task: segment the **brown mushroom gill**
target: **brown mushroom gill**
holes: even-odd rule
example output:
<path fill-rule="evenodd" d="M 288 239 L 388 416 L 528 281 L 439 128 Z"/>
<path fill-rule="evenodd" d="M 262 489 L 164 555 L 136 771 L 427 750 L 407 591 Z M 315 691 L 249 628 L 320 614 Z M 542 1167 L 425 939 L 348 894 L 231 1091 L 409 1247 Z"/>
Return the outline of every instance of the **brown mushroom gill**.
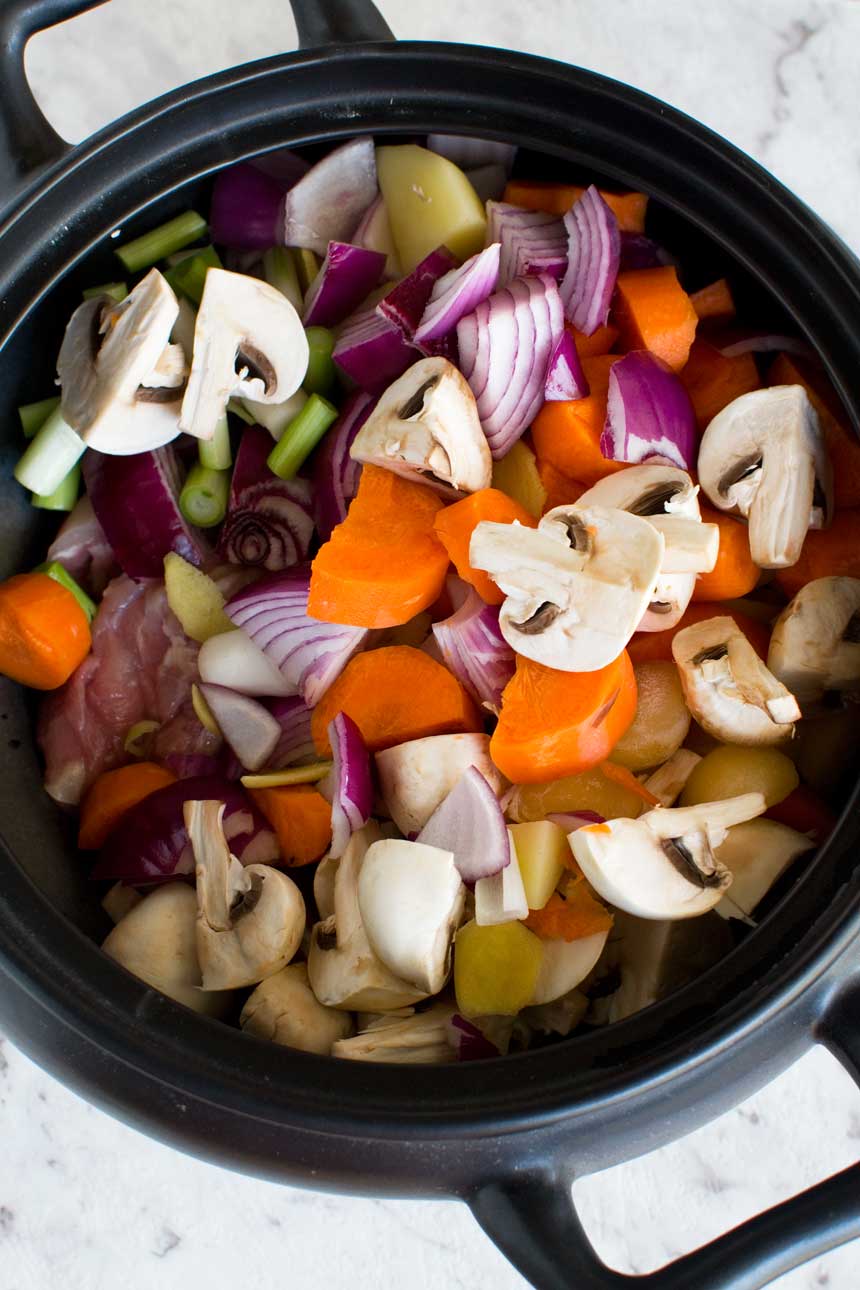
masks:
<path fill-rule="evenodd" d="M 250 885 L 248 890 L 237 894 L 230 908 L 231 921 L 235 924 L 239 919 L 253 911 L 259 902 L 262 894 L 264 877 L 259 874 L 250 874 Z"/>
<path fill-rule="evenodd" d="M 188 379 L 184 379 L 178 386 L 171 386 L 150 387 L 141 385 L 136 389 L 134 397 L 136 402 L 157 403 L 171 403 L 179 400 L 184 393 Z"/>
<path fill-rule="evenodd" d="M 684 484 L 676 480 L 656 485 L 642 495 L 631 505 L 625 508 L 632 514 L 645 517 L 661 514 L 665 512 L 667 503 L 684 490 Z"/>
<path fill-rule="evenodd" d="M 534 613 L 522 623 L 512 624 L 517 630 L 525 635 L 535 635 L 544 631 L 563 612 L 560 608 L 551 602 L 547 601 L 542 603 Z"/>
<path fill-rule="evenodd" d="M 681 839 L 664 839 L 661 843 L 662 849 L 667 858 L 679 874 L 693 885 L 701 889 L 715 888 L 722 886 L 722 879 L 715 869 L 710 873 L 703 872 L 699 867 L 692 854 Z"/>
<path fill-rule="evenodd" d="M 402 420 L 408 420 L 417 415 L 423 410 L 425 394 L 439 383 L 439 375 L 430 378 L 421 385 L 398 411 L 398 418 Z"/>
<path fill-rule="evenodd" d="M 701 651 L 694 657 L 692 661 L 694 665 L 700 665 L 704 662 L 709 661 L 718 661 L 728 655 L 728 646 L 724 642 L 707 648 Z"/>
<path fill-rule="evenodd" d="M 763 462 L 761 454 L 757 453 L 737 462 L 721 477 L 718 483 L 718 490 L 723 496 L 727 495 L 731 487 L 754 474 L 761 469 Z"/>
<path fill-rule="evenodd" d="M 860 611 L 853 613 L 848 621 L 842 635 L 842 639 L 845 643 L 854 644 L 860 644 Z"/>
<path fill-rule="evenodd" d="M 565 526 L 571 548 L 580 553 L 586 554 L 591 553 L 593 546 L 592 536 L 579 518 L 573 515 L 555 517 L 557 521 Z"/>
<path fill-rule="evenodd" d="M 247 379 L 258 379 L 262 381 L 266 395 L 273 396 L 277 390 L 277 377 L 274 367 L 265 354 L 256 347 L 244 340 L 237 350 L 235 369 L 238 376 L 243 370 L 247 370 Z"/>

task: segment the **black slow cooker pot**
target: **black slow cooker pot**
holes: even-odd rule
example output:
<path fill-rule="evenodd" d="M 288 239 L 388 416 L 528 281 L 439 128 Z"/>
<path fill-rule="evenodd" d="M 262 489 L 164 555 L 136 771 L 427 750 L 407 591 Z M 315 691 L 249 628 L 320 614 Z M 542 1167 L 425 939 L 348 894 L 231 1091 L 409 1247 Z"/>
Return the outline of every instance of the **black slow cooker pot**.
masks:
<path fill-rule="evenodd" d="M 439 1069 L 338 1062 L 271 1046 L 183 1009 L 122 971 L 90 938 L 103 934 L 100 910 L 82 878 L 64 822 L 42 791 L 28 696 L 5 683 L 0 700 L 0 1021 L 12 1039 L 54 1075 L 106 1110 L 158 1138 L 220 1164 L 290 1183 L 375 1194 L 462 1198 L 517 1267 L 543 1290 L 597 1290 L 639 1284 L 664 1290 L 750 1290 L 860 1232 L 860 1163 L 658 1272 L 635 1279 L 610 1270 L 597 1258 L 571 1206 L 572 1179 L 653 1149 L 706 1122 L 761 1087 L 814 1043 L 825 1043 L 860 1081 L 860 825 L 855 791 L 830 842 L 758 928 L 717 967 L 661 1004 L 612 1028 L 507 1059 Z M 110 232 L 121 226 L 127 237 L 204 198 L 206 178 L 228 161 L 281 146 L 311 144 L 365 132 L 419 134 L 431 129 L 507 139 L 552 158 L 553 174 L 580 172 L 651 193 L 676 245 L 707 245 L 710 264 L 725 256 L 751 292 L 789 315 L 820 353 L 854 423 L 860 425 L 860 264 L 814 215 L 747 157 L 680 113 L 634 90 L 576 68 L 502 51 L 443 44 L 390 43 L 390 33 L 368 0 L 294 0 L 301 50 L 211 77 L 152 103 L 70 150 L 43 119 L 27 87 L 21 55 L 29 34 L 93 6 L 93 0 L 5 0 L 0 5 L 0 201 L 0 431 L 2 438 L 0 577 L 41 559 L 46 535 L 10 473 L 19 450 L 14 406 L 49 391 L 62 327 L 84 284 L 113 276 Z"/>

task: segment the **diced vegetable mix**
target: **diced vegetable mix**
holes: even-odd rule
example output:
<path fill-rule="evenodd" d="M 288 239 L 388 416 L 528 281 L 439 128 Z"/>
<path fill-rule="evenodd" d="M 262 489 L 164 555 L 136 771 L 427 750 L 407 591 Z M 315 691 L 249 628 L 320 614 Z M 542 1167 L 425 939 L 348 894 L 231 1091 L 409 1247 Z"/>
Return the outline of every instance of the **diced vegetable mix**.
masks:
<path fill-rule="evenodd" d="M 209 224 L 192 210 L 116 249 L 124 280 L 86 288 L 57 358 L 61 394 L 19 408 L 26 447 L 15 473 L 38 507 L 70 512 L 42 565 L 0 584 L 0 673 L 49 695 L 39 725 L 49 793 L 79 811 L 79 847 L 97 854 L 92 879 L 115 883 L 102 903 L 115 923 L 104 950 L 141 979 L 200 1013 L 237 1015 L 247 1031 L 293 1047 L 360 1060 L 441 1062 L 491 1056 L 630 1015 L 720 957 L 731 944 L 713 910 L 743 934 L 786 869 L 827 840 L 839 801 L 839 773 L 860 751 L 851 705 L 860 691 L 860 448 L 822 371 L 797 339 L 774 336 L 738 319 L 731 282 L 674 259 L 646 234 L 648 197 L 510 174 L 515 148 L 440 134 L 419 147 L 352 139 L 312 165 L 294 153 L 226 169 L 215 182 Z M 676 927 L 695 916 L 708 928 L 690 955 Z M 311 900 L 288 872 L 315 865 Z"/>

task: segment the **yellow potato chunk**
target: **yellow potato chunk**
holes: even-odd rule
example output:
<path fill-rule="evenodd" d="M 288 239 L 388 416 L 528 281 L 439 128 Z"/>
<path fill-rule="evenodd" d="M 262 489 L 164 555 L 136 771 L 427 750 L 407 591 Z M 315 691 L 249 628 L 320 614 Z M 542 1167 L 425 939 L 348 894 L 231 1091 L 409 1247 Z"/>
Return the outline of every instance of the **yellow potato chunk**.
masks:
<path fill-rule="evenodd" d="M 214 581 L 204 573 L 175 553 L 169 553 L 164 560 L 164 573 L 167 602 L 188 637 L 201 643 L 216 635 L 233 630 L 234 626 L 224 612 L 224 598 Z"/>
<path fill-rule="evenodd" d="M 502 459 L 493 463 L 492 486 L 519 503 L 536 519 L 541 517 L 547 498 L 547 494 L 538 472 L 535 454 L 519 439 Z"/>
<path fill-rule="evenodd" d="M 528 907 L 532 910 L 542 909 L 555 889 L 563 871 L 565 860 L 571 857 L 570 847 L 564 830 L 552 821 L 542 820 L 511 825 L 509 831 L 514 843 L 519 864 Z"/>
<path fill-rule="evenodd" d="M 431 252 L 441 245 L 446 245 L 454 255 L 463 260 L 482 250 L 486 228 L 485 208 L 464 173 L 449 160 L 417 145 L 380 146 L 376 151 L 378 180 L 388 214 L 393 238 L 404 274 L 408 273 Z"/>
<path fill-rule="evenodd" d="M 518 785 L 513 792 L 507 808 L 508 817 L 516 822 L 542 820 L 550 813 L 575 813 L 581 811 L 591 811 L 607 819 L 638 817 L 645 805 L 641 797 L 627 788 L 607 778 L 597 767 L 582 773 L 541 784 Z"/>
<path fill-rule="evenodd" d="M 485 1015 L 515 1015 L 531 1001 L 537 982 L 543 955 L 542 941 L 519 922 L 515 921 L 497 925 L 481 926 L 472 920 L 459 929 L 455 942 L 454 965 L 454 983 L 458 1010 L 466 1017 Z"/>
<path fill-rule="evenodd" d="M 673 661 L 650 661 L 637 664 L 634 668 L 638 693 L 637 709 L 634 721 L 613 749 L 612 760 L 635 772 L 652 768 L 662 764 L 681 746 L 688 734 L 691 718 L 684 696 L 677 667 Z"/>
<path fill-rule="evenodd" d="M 799 777 L 793 762 L 782 752 L 771 747 L 753 747 L 729 745 L 720 745 L 707 754 L 694 769 L 683 790 L 679 804 L 685 806 L 706 802 L 722 800 L 747 793 L 762 792 L 768 807 L 774 806 L 788 796 L 798 785 Z"/>

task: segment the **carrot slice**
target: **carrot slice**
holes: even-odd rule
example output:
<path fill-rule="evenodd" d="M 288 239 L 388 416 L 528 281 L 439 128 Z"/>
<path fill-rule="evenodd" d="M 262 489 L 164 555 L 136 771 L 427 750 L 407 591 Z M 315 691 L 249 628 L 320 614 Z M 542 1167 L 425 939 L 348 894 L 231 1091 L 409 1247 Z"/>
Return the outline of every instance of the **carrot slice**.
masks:
<path fill-rule="evenodd" d="M 445 503 L 433 490 L 375 466 L 364 466 L 356 498 L 351 503 L 345 520 L 334 530 L 313 561 L 307 614 L 319 620 L 372 628 L 401 625 L 432 604 L 439 595 L 449 564 L 448 555 L 434 534 L 434 519 Z"/>
<path fill-rule="evenodd" d="M 486 572 L 472 568 L 469 561 L 469 546 L 473 530 L 479 522 L 488 521 L 503 523 L 517 522 L 528 527 L 536 528 L 536 521 L 522 505 L 498 489 L 485 487 L 438 512 L 434 522 L 435 532 L 462 579 L 471 584 L 487 604 L 501 605 L 505 597 Z"/>
<path fill-rule="evenodd" d="M 578 400 L 545 402 L 532 425 L 532 435 L 538 460 L 550 463 L 561 474 L 590 486 L 608 474 L 628 468 L 628 464 L 605 458 L 600 450 L 600 440 L 606 418 L 609 371 L 620 355 L 602 355 L 583 359 L 582 364 L 591 391 L 588 397 Z"/>
<path fill-rule="evenodd" d="M 558 672 L 519 655 L 515 674 L 503 692 L 500 717 L 490 745 L 491 758 L 503 773 L 515 783 L 538 783 L 579 773 L 603 761 L 634 719 L 637 697 L 635 677 L 628 654 L 624 650 L 618 658 L 602 669 L 586 673 Z"/>
<path fill-rule="evenodd" d="M 543 939 L 561 939 L 570 942 L 610 930 L 614 921 L 610 912 L 592 893 L 585 879 L 581 877 L 568 884 L 565 897 L 554 891 L 543 909 L 530 911 L 528 917 L 522 921 L 527 928 Z"/>
<path fill-rule="evenodd" d="M 546 499 L 543 510 L 544 515 L 547 511 L 561 505 L 570 505 L 576 502 L 586 490 L 587 486 L 579 480 L 571 479 L 558 470 L 553 464 L 547 461 L 538 460 L 537 467 L 540 479 L 546 493 Z"/>
<path fill-rule="evenodd" d="M 748 594 L 758 583 L 761 572 L 752 559 L 749 546 L 748 531 L 746 524 L 719 510 L 703 504 L 700 509 L 704 523 L 715 523 L 719 529 L 719 551 L 714 570 L 698 576 L 692 598 L 695 602 L 736 599 Z"/>
<path fill-rule="evenodd" d="M 714 417 L 731 402 L 742 395 L 761 388 L 761 381 L 754 357 L 748 353 L 726 358 L 715 346 L 698 336 L 690 349 L 689 359 L 679 374 L 693 405 L 699 430 L 703 431 Z"/>
<path fill-rule="evenodd" d="M 274 830 L 281 848 L 283 864 L 294 867 L 305 865 L 319 859 L 328 848 L 331 841 L 331 806 L 311 784 L 296 786 L 249 790 L 251 796 Z"/>
<path fill-rule="evenodd" d="M 570 323 L 565 323 L 566 329 L 573 337 L 580 360 L 584 358 L 604 355 L 611 351 L 618 337 L 618 329 L 608 323 L 599 327 L 591 336 L 587 336 L 576 328 Z"/>
<path fill-rule="evenodd" d="M 821 370 L 803 359 L 782 353 L 775 360 L 768 372 L 768 384 L 799 384 L 804 387 L 819 416 L 826 446 L 833 468 L 835 505 L 837 509 L 860 506 L 860 439 L 847 422 L 846 416 L 835 390 Z"/>
<path fill-rule="evenodd" d="M 609 761 L 605 761 L 600 764 L 601 773 L 607 778 L 639 796 L 649 806 L 661 806 L 660 799 L 650 792 L 627 768 Z"/>
<path fill-rule="evenodd" d="M 836 825 L 837 817 L 828 805 L 806 785 L 799 785 L 785 799 L 767 809 L 766 816 L 800 832 L 809 834 L 816 843 L 821 844 L 825 841 Z"/>
<path fill-rule="evenodd" d="M 691 604 L 675 627 L 661 632 L 641 632 L 634 635 L 627 648 L 633 664 L 654 661 L 673 661 L 672 641 L 676 633 L 684 628 L 717 616 L 730 616 L 752 645 L 761 658 L 766 661 L 771 632 L 765 623 L 744 614 L 729 606 L 711 602 Z"/>
<path fill-rule="evenodd" d="M 104 773 L 95 780 L 83 800 L 80 811 L 78 846 L 85 850 L 98 849 L 129 809 L 158 789 L 176 782 L 176 776 L 156 763 L 144 761 L 124 766 Z"/>
<path fill-rule="evenodd" d="M 681 286 L 674 266 L 662 266 L 657 268 L 632 270 L 619 274 L 612 321 L 619 327 L 621 341 L 626 349 L 647 349 L 665 362 L 677 373 L 686 365 L 695 335 L 698 319 L 689 297 Z"/>
<path fill-rule="evenodd" d="M 776 580 L 780 588 L 788 598 L 792 598 L 808 582 L 826 576 L 836 575 L 860 578 L 860 509 L 846 509 L 836 513 L 830 527 L 824 530 L 812 530 L 807 533 L 798 561 L 794 566 L 776 571 Z"/>
<path fill-rule="evenodd" d="M 312 712 L 311 730 L 315 745 L 321 756 L 330 756 L 331 748 L 327 733 L 329 722 L 341 711 L 350 716 L 357 725 L 369 750 L 374 752 L 414 739 L 438 734 L 478 732 L 482 730 L 481 716 L 471 698 L 447 669 L 421 650 L 408 646 L 388 646 L 354 656 Z"/>
<path fill-rule="evenodd" d="M 91 645 L 91 633 L 87 616 L 73 593 L 45 573 L 18 574 L 0 585 L 0 673 L 22 684 L 38 690 L 54 690 L 67 680 L 87 655 Z"/>
<path fill-rule="evenodd" d="M 564 215 L 585 192 L 583 186 L 536 181 L 511 180 L 506 186 L 503 196 L 505 202 L 528 209 Z M 644 229 L 648 198 L 644 193 L 632 191 L 619 193 L 599 189 L 601 197 L 615 214 L 621 231 L 641 233 Z"/>
<path fill-rule="evenodd" d="M 736 314 L 735 304 L 729 284 L 725 278 L 721 278 L 695 292 L 690 295 L 690 300 L 697 315 L 700 320 L 713 318 L 724 319 L 734 318 Z"/>

